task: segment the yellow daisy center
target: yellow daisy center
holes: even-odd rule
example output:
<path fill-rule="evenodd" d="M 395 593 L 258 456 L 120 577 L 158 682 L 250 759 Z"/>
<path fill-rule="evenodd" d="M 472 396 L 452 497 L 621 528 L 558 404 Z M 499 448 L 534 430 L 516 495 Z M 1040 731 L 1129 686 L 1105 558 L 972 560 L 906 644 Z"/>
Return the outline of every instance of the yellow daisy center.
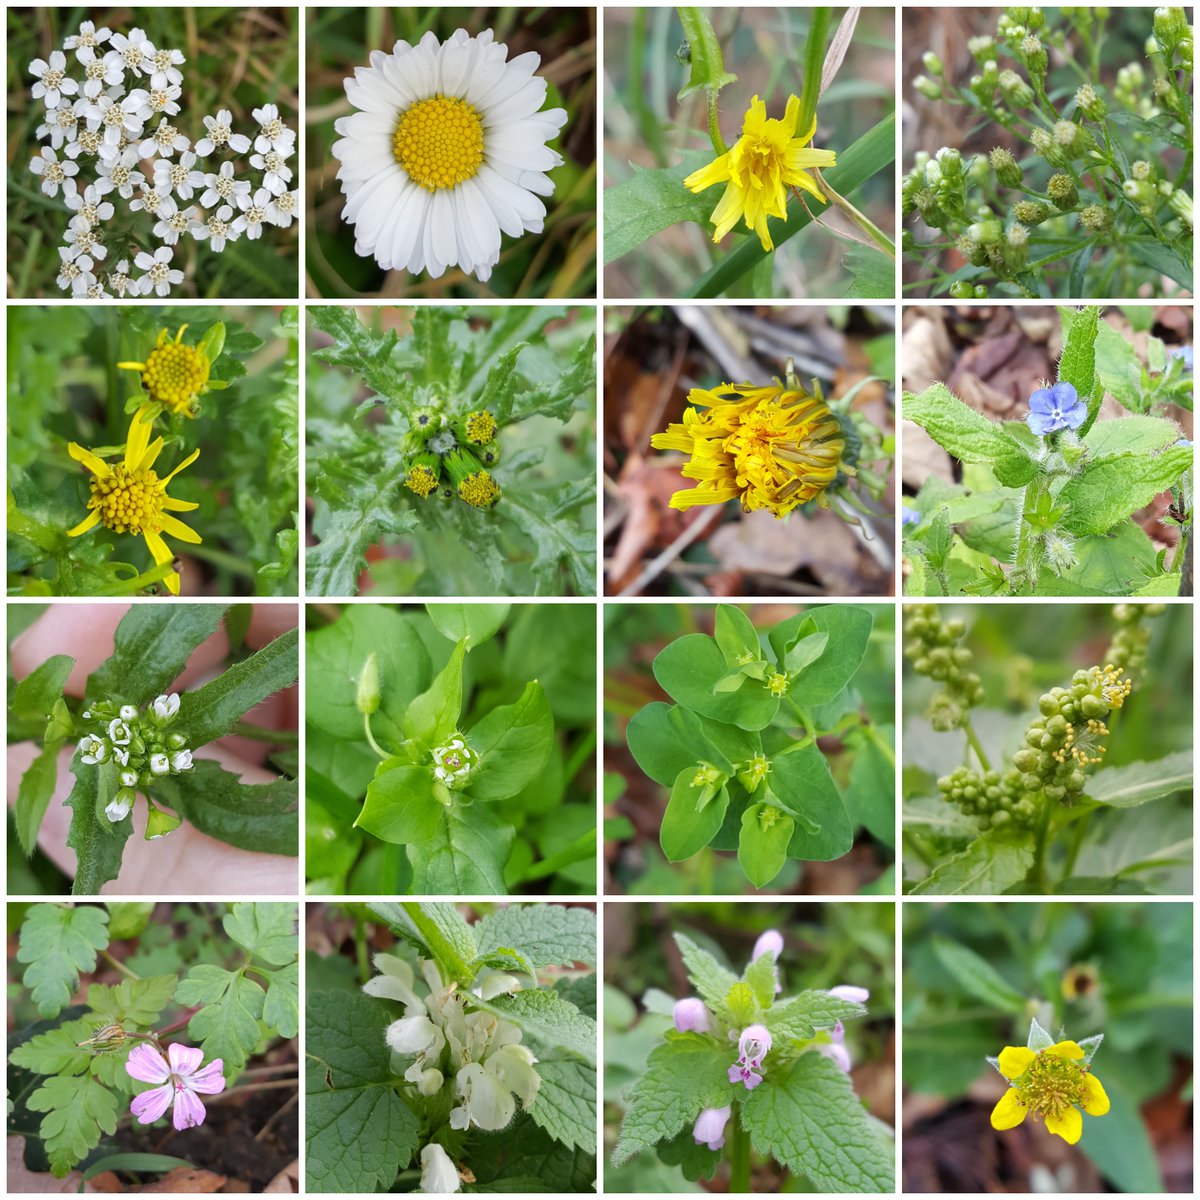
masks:
<path fill-rule="evenodd" d="M 426 497 L 434 491 L 438 485 L 437 479 L 429 468 L 423 464 L 418 464 L 409 469 L 405 483 L 409 489 L 419 496 Z"/>
<path fill-rule="evenodd" d="M 97 509 L 104 526 L 117 533 L 140 534 L 147 530 L 161 532 L 164 490 L 154 470 L 129 471 L 122 463 L 112 466 L 111 474 L 90 479 L 92 496 L 88 507 Z"/>
<path fill-rule="evenodd" d="M 415 104 L 400 115 L 393 139 L 393 151 L 396 160 L 415 183 L 430 192 L 452 188 L 474 176 L 483 162 L 483 123 L 474 106 L 459 98 L 438 95 Z"/>
<path fill-rule="evenodd" d="M 1061 1118 L 1068 1108 L 1083 1103 L 1086 1070 L 1077 1063 L 1059 1055 L 1045 1052 L 1039 1054 L 1020 1078 L 1012 1081 L 1012 1086 L 1016 1089 L 1020 1103 L 1029 1110 L 1056 1119 Z"/>
<path fill-rule="evenodd" d="M 176 341 L 168 341 L 154 349 L 148 356 L 142 374 L 142 381 L 151 398 L 163 404 L 174 413 L 185 413 L 209 380 L 209 362 L 193 347 Z"/>
<path fill-rule="evenodd" d="M 496 422 L 490 413 L 486 411 L 474 411 L 468 414 L 465 425 L 467 440 L 475 444 L 484 444 L 494 439 L 497 429 Z"/>
<path fill-rule="evenodd" d="M 458 487 L 460 496 L 466 503 L 479 508 L 491 508 L 500 498 L 500 488 L 486 471 L 478 471 L 467 476 Z"/>

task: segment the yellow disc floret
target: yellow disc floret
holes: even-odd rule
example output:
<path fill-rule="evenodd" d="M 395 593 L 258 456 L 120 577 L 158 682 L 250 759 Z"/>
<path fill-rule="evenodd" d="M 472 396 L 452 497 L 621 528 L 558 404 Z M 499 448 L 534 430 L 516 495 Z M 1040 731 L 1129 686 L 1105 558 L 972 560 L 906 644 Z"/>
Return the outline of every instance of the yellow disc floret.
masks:
<path fill-rule="evenodd" d="M 487 471 L 481 470 L 467 476 L 459 485 L 459 496 L 467 503 L 475 507 L 483 509 L 493 507 L 500 498 L 500 489 L 491 475 Z"/>
<path fill-rule="evenodd" d="M 483 161 L 483 125 L 479 113 L 470 103 L 459 98 L 438 95 L 415 103 L 400 115 L 393 138 L 393 152 L 396 160 L 415 184 L 430 192 L 452 188 L 476 175 Z"/>
<path fill-rule="evenodd" d="M 497 430 L 497 423 L 489 411 L 473 411 L 468 413 L 465 422 L 465 433 L 468 441 L 477 445 L 482 445 L 491 441 L 495 438 Z"/>
<path fill-rule="evenodd" d="M 438 480 L 431 469 L 424 464 L 419 463 L 412 466 L 409 470 L 404 484 L 417 495 L 424 498 L 429 496 L 438 487 Z"/>
<path fill-rule="evenodd" d="M 142 385 L 151 401 L 162 404 L 171 413 L 190 417 L 196 415 L 196 399 L 207 387 L 211 369 L 211 360 L 199 347 L 183 344 L 182 337 L 187 328 L 186 324 L 181 326 L 175 338 L 171 340 L 166 329 L 161 330 L 154 348 L 143 362 L 122 362 L 117 364 L 119 368 L 140 371 Z"/>

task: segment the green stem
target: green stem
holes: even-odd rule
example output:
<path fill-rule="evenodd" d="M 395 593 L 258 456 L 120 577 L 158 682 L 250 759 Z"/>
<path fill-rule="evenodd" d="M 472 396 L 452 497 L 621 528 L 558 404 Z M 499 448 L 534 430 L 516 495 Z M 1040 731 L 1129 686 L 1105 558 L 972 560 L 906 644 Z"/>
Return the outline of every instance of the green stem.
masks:
<path fill-rule="evenodd" d="M 722 138 L 719 122 L 718 90 L 709 86 L 706 90 L 707 108 L 707 119 L 708 131 L 712 145 L 718 156 L 723 156 L 728 153 L 728 149 Z"/>
<path fill-rule="evenodd" d="M 800 101 L 797 134 L 802 137 L 806 135 L 815 117 L 826 50 L 828 32 L 832 9 L 824 7 L 812 9 L 811 21 L 805 48 L 804 71 Z"/>
<path fill-rule="evenodd" d="M 366 739 L 373 750 L 381 759 L 386 760 L 393 757 L 381 748 L 376 741 L 372 733 L 369 714 L 363 713 L 363 721 Z"/>
<path fill-rule="evenodd" d="M 574 749 L 564 768 L 564 780 L 569 783 L 575 776 L 593 752 L 596 746 L 597 736 L 594 726 L 584 737 Z"/>
<path fill-rule="evenodd" d="M 577 861 L 594 856 L 596 847 L 596 831 L 592 829 L 556 853 L 531 867 L 523 876 L 522 884 L 551 876 Z"/>
<path fill-rule="evenodd" d="M 369 953 L 366 926 L 365 922 L 361 916 L 356 915 L 354 937 L 357 964 L 360 981 L 364 985 L 370 977 Z"/>
<path fill-rule="evenodd" d="M 740 1117 L 740 1105 L 734 1105 L 729 1127 L 731 1131 L 730 1148 L 731 1173 L 729 1191 L 733 1193 L 748 1193 L 750 1189 L 750 1140 L 748 1131 L 743 1127 Z"/>
<path fill-rule="evenodd" d="M 974 751 L 985 773 L 991 770 L 989 759 L 978 737 L 968 716 L 964 720 L 962 727 L 967 737 L 969 745 Z"/>
<path fill-rule="evenodd" d="M 111 966 L 131 980 L 138 981 L 141 977 L 117 959 L 106 950 L 100 952 L 100 956 Z"/>

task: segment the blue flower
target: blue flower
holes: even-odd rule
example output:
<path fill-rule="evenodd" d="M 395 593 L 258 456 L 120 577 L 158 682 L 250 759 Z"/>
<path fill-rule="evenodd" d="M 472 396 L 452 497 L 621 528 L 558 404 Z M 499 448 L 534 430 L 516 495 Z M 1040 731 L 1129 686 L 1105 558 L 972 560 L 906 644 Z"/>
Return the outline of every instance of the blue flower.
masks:
<path fill-rule="evenodd" d="M 1183 345 L 1172 350 L 1169 355 L 1173 358 L 1179 358 L 1183 360 L 1184 369 L 1189 372 L 1193 371 L 1194 351 L 1192 345 Z"/>
<path fill-rule="evenodd" d="M 1185 438 L 1181 438 L 1173 445 L 1180 448 L 1190 448 L 1194 445 L 1191 440 Z"/>
<path fill-rule="evenodd" d="M 902 528 L 906 527 L 919 525 L 921 521 L 921 514 L 916 510 L 908 506 L 902 506 L 901 521 Z"/>
<path fill-rule="evenodd" d="M 1034 391 L 1029 399 L 1030 412 L 1026 418 L 1032 431 L 1039 437 L 1064 429 L 1077 429 L 1086 419 L 1088 410 L 1085 402 L 1079 399 L 1075 388 L 1069 382 L 1061 381 L 1049 388 L 1041 388 Z"/>

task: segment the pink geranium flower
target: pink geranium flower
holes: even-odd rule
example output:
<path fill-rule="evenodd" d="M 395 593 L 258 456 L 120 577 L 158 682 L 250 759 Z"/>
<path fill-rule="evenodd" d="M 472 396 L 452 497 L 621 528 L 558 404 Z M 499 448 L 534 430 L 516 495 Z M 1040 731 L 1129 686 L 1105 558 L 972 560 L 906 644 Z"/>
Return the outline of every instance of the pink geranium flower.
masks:
<path fill-rule="evenodd" d="M 153 1123 L 173 1105 L 173 1125 L 181 1131 L 204 1123 L 206 1111 L 197 1094 L 217 1094 L 224 1090 L 226 1081 L 222 1073 L 223 1061 L 217 1058 L 202 1068 L 203 1050 L 172 1043 L 168 1048 L 168 1060 L 151 1045 L 142 1042 L 132 1050 L 125 1065 L 126 1072 L 135 1080 L 163 1085 L 134 1096 L 131 1105 L 132 1114 L 143 1124 Z"/>

